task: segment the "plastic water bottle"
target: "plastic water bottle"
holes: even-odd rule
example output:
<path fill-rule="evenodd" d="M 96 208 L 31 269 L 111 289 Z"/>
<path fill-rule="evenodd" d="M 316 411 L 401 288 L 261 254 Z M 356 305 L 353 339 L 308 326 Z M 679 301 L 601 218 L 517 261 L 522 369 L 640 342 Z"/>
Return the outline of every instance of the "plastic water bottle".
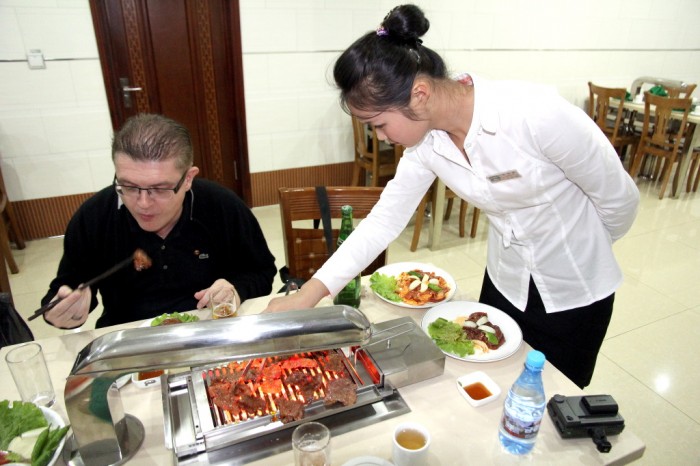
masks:
<path fill-rule="evenodd" d="M 499 439 L 502 445 L 509 453 L 521 455 L 529 453 L 533 449 L 544 412 L 546 404 L 545 394 L 541 374 L 545 361 L 545 354 L 532 349 L 528 354 L 523 371 L 509 391 L 505 401 L 503 413 L 499 427 Z"/>

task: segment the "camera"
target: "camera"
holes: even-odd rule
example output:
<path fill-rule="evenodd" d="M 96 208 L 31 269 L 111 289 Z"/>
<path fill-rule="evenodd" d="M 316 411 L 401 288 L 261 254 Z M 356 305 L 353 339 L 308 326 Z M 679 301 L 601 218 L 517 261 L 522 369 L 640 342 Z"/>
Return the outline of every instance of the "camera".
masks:
<path fill-rule="evenodd" d="M 562 438 L 570 438 L 591 437 L 600 452 L 610 452 L 611 445 L 605 436 L 618 434 L 624 430 L 624 420 L 618 411 L 618 406 L 612 396 L 608 395 L 566 396 L 558 394 L 552 397 L 547 404 L 547 410 Z"/>

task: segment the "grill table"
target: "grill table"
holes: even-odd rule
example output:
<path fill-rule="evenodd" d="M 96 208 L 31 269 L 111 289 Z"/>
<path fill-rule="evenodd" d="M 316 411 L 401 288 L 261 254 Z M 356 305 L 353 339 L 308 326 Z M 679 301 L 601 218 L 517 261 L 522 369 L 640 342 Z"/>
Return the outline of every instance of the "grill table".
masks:
<path fill-rule="evenodd" d="M 399 392 L 410 408 L 411 412 L 332 437 L 332 464 L 342 464 L 358 456 L 370 455 L 390 460 L 392 448 L 391 438 L 394 427 L 400 423 L 412 421 L 422 423 L 431 432 L 432 440 L 429 457 L 429 465 L 462 464 L 467 453 L 471 462 L 485 464 L 511 464 L 515 459 L 501 451 L 496 435 L 505 392 L 495 402 L 476 408 L 469 405 L 456 388 L 456 378 L 479 369 L 485 372 L 506 392 L 521 371 L 529 346 L 524 343 L 515 354 L 505 360 L 479 364 L 447 358 L 444 373 L 440 376 L 399 388 Z M 613 449 L 607 454 L 599 453 L 590 438 L 561 440 L 551 420 L 546 413 L 531 460 L 535 464 L 625 464 L 641 457 L 646 446 L 627 426 L 621 434 L 608 437 Z M 145 441 L 128 465 L 173 464 L 173 454 L 165 446 L 161 392 L 159 388 L 140 388 L 128 383 L 121 390 L 124 409 L 142 422 L 145 429 Z M 126 324 L 39 340 L 45 354 L 57 397 L 53 408 L 67 421 L 63 393 L 65 378 L 69 373 L 79 351 L 97 337 L 111 331 L 139 326 L 142 322 Z M 370 291 L 365 276 L 361 309 L 373 324 L 410 315 L 418 325 L 425 311 L 398 307 L 382 301 Z M 580 395 L 584 393 L 555 368 L 547 363 L 542 374 L 547 398 L 555 394 Z M 272 466 L 293 464 L 293 454 L 291 450 L 249 464 Z M 271 296 L 247 301 L 240 308 L 241 315 L 254 314 L 263 310 Z M 13 382 L 0 385 L 0 399 L 20 399 Z M 0 366 L 0 379 L 12 380 L 5 364 Z M 468 300 L 458 290 L 454 300 Z M 0 351 L 2 359 L 11 347 L 4 347 Z M 331 300 L 324 300 L 320 305 L 331 306 Z M 209 316 L 209 311 L 199 311 L 202 317 Z M 235 458 L 227 458 L 231 465 Z M 76 424 L 80 419 L 71 419 Z"/>

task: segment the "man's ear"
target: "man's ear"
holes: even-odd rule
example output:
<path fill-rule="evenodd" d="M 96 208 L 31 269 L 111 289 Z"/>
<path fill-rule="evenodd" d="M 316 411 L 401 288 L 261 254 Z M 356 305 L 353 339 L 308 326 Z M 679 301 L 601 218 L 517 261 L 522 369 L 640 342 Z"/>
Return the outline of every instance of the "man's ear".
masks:
<path fill-rule="evenodd" d="M 193 166 L 188 169 L 186 180 L 187 184 L 186 188 L 188 189 L 191 187 L 192 181 L 195 178 L 199 172 L 199 168 L 195 166 Z"/>

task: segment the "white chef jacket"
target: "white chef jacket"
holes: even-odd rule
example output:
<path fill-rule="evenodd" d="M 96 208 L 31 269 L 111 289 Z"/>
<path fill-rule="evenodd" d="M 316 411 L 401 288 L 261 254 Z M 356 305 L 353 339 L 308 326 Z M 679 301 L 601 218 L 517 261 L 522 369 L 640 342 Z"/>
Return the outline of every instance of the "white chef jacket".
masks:
<path fill-rule="evenodd" d="M 393 180 L 388 183 L 377 204 L 346 241 L 315 275 L 334 295 L 394 240 L 407 225 L 422 197 L 437 176 L 461 198 L 481 209 L 489 218 L 487 270 L 496 288 L 518 309 L 524 310 L 527 303 L 530 276 L 534 280 L 547 312 L 556 312 L 588 305 L 612 294 L 622 281 L 622 274 L 612 252 L 612 244 L 629 230 L 636 215 L 640 192 L 623 168 L 618 156 L 606 137 L 582 110 L 563 99 L 551 88 L 536 84 L 512 81 L 491 81 L 472 76 L 474 83 L 474 110 L 472 123 L 464 143 L 468 162 L 443 130 L 431 130 L 418 145 L 406 150 Z"/>

